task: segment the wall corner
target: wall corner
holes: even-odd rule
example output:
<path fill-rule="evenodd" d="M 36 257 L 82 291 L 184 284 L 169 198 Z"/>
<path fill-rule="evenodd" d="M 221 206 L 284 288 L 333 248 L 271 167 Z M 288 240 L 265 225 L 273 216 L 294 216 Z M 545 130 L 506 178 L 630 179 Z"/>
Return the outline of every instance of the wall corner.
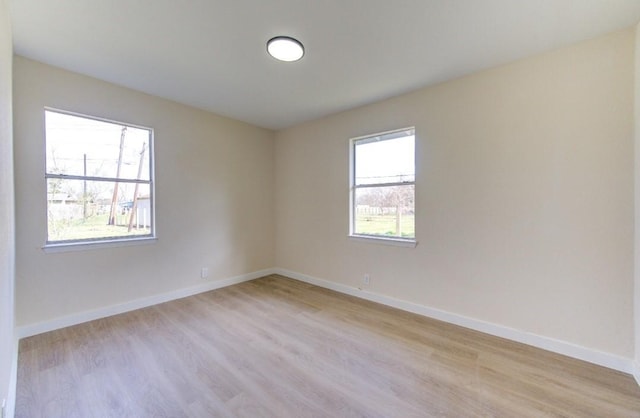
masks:
<path fill-rule="evenodd" d="M 634 339 L 634 376 L 640 385 L 640 21 L 635 27 L 634 58 L 634 113 L 633 117 L 634 123 L 633 131 L 634 151 L 634 243 L 633 248 L 634 256 L 634 286 L 633 297 L 634 327 L 633 331 Z"/>

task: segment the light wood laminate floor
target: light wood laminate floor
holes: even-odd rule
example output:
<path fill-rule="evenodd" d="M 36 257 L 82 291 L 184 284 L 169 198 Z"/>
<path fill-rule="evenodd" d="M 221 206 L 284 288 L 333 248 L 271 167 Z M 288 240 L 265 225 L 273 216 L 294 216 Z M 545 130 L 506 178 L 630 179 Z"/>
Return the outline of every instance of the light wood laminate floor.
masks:
<path fill-rule="evenodd" d="M 640 417 L 640 389 L 631 376 L 527 346 L 375 304 L 279 276 L 269 277 L 32 337 L 20 341 L 16 417 L 365 417 Z"/>

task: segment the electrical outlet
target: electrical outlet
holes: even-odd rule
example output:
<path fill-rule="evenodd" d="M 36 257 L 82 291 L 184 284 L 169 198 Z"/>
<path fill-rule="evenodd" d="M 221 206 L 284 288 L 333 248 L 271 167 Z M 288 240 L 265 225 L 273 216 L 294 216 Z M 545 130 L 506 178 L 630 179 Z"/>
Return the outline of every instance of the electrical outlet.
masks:
<path fill-rule="evenodd" d="M 208 277 L 209 275 L 209 271 L 208 267 L 202 267 L 201 270 L 201 278 L 204 279 Z"/>
<path fill-rule="evenodd" d="M 365 285 L 369 285 L 370 283 L 370 275 L 367 273 L 365 273 L 363 278 L 363 282 Z"/>

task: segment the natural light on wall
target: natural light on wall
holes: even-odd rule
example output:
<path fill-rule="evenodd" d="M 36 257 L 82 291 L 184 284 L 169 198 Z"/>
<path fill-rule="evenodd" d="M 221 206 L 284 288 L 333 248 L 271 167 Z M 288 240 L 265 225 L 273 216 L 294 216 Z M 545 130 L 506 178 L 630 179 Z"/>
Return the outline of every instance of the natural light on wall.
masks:
<path fill-rule="evenodd" d="M 415 241 L 415 128 L 407 128 L 401 130 L 352 139 L 351 144 L 351 235 L 356 236 L 397 239 Z"/>
<path fill-rule="evenodd" d="M 152 129 L 145 128 L 46 109 L 45 114 L 46 147 L 47 217 L 47 244 L 100 242 L 153 236 L 153 210 Z"/>

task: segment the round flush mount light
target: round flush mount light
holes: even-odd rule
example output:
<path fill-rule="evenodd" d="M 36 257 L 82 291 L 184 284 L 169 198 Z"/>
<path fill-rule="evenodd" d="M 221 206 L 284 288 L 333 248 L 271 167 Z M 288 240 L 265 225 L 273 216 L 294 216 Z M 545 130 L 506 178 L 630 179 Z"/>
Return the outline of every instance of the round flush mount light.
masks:
<path fill-rule="evenodd" d="M 267 42 L 267 52 L 273 57 L 279 60 L 289 62 L 297 61 L 303 57 L 304 53 L 304 47 L 301 42 L 293 38 L 285 36 L 278 36 L 271 39 Z"/>

